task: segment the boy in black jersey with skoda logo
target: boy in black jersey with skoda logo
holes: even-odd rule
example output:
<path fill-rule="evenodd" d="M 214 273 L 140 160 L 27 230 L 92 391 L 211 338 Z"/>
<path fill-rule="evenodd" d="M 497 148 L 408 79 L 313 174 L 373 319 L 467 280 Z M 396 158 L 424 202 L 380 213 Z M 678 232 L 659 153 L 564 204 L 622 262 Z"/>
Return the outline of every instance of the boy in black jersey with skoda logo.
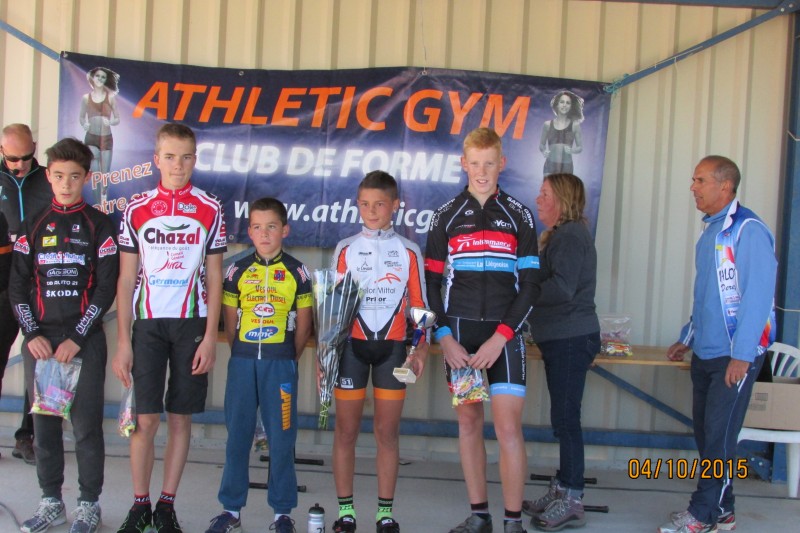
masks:
<path fill-rule="evenodd" d="M 82 189 L 88 178 L 92 155 L 89 147 L 74 139 L 66 138 L 45 151 L 48 159 L 47 178 L 55 195 L 50 206 L 24 220 L 14 247 L 9 293 L 13 311 L 24 335 L 23 352 L 27 390 L 32 392 L 36 361 L 52 359 L 64 364 L 76 358 L 81 359 L 81 369 L 70 413 L 74 436 L 80 491 L 70 533 L 95 533 L 100 527 L 101 512 L 98 501 L 102 489 L 105 453 L 103 431 L 104 386 L 107 355 L 106 340 L 101 320 L 114 301 L 119 266 L 115 226 L 107 215 L 86 204 L 82 197 Z M 42 494 L 38 509 L 20 528 L 23 533 L 38 533 L 66 521 L 62 492 L 64 477 L 64 454 L 62 417 L 33 414 L 34 425 L 37 475 Z"/>
<path fill-rule="evenodd" d="M 293 533 L 295 529 L 289 514 L 297 505 L 297 481 L 294 463 L 294 449 L 297 433 L 297 403 L 298 363 L 312 330 L 312 298 L 310 276 L 305 266 L 282 249 L 282 241 L 289 233 L 285 205 L 275 198 L 262 198 L 250 204 L 248 233 L 257 251 L 231 265 L 224 278 L 222 306 L 227 338 L 231 346 L 224 404 L 227 433 L 226 460 L 218 496 L 224 512 L 212 519 L 206 533 L 233 533 L 241 531 L 240 511 L 246 505 L 249 483 L 249 450 L 255 430 L 257 411 L 259 407 L 270 450 L 270 462 L 267 503 L 276 513 L 270 529 L 280 533 Z"/>

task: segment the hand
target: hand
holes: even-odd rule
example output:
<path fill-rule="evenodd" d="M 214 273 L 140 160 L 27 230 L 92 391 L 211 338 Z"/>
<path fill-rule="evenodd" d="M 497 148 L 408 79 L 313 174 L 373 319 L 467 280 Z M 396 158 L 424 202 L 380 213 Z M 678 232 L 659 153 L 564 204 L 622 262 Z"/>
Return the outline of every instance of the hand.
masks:
<path fill-rule="evenodd" d="M 90 128 L 90 124 L 87 122 L 85 123 L 83 123 L 82 126 L 85 131 L 88 132 Z"/>
<path fill-rule="evenodd" d="M 495 332 L 488 340 L 484 342 L 474 356 L 470 360 L 470 366 L 477 369 L 489 368 L 493 365 L 500 355 L 507 341 L 506 337 L 499 333 Z"/>
<path fill-rule="evenodd" d="M 214 367 L 216 356 L 216 349 L 215 340 L 206 335 L 196 350 L 195 356 L 192 362 L 192 375 L 200 375 L 208 372 Z"/>
<path fill-rule="evenodd" d="M 742 360 L 731 358 L 725 374 L 725 382 L 728 387 L 731 387 L 738 384 L 746 375 L 750 367 L 750 362 Z"/>
<path fill-rule="evenodd" d="M 109 119 L 105 117 L 103 117 L 102 120 L 104 126 L 108 127 L 111 125 Z"/>
<path fill-rule="evenodd" d="M 688 352 L 690 348 L 686 345 L 680 342 L 676 342 L 668 348 L 667 355 L 666 353 L 667 358 L 673 361 L 684 361 L 684 355 Z"/>
<path fill-rule="evenodd" d="M 549 149 L 545 149 L 543 152 L 543 154 L 545 158 L 549 157 L 551 151 Z"/>
<path fill-rule="evenodd" d="M 568 146 L 565 146 L 563 150 L 564 150 L 564 153 L 568 154 L 572 154 L 571 153 L 572 148 Z"/>
<path fill-rule="evenodd" d="M 415 350 L 413 355 L 406 360 L 409 364 L 412 371 L 416 376 L 418 378 L 422 376 L 428 356 L 429 345 L 425 340 L 420 341 Z"/>
<path fill-rule="evenodd" d="M 57 348 L 55 354 L 55 359 L 61 363 L 67 363 L 71 361 L 81 349 L 72 339 L 65 339 Z"/>
<path fill-rule="evenodd" d="M 27 347 L 34 359 L 46 360 L 53 356 L 52 347 L 48 339 L 43 336 L 38 336 L 27 342 Z"/>
<path fill-rule="evenodd" d="M 130 388 L 131 384 L 131 374 L 133 355 L 132 348 L 130 342 L 125 343 L 118 343 L 117 350 L 112 362 L 112 369 L 115 375 L 126 388 Z"/>
<path fill-rule="evenodd" d="M 446 335 L 439 341 L 445 361 L 450 368 L 458 369 L 470 365 L 470 358 L 465 348 L 456 341 L 452 335 Z"/>

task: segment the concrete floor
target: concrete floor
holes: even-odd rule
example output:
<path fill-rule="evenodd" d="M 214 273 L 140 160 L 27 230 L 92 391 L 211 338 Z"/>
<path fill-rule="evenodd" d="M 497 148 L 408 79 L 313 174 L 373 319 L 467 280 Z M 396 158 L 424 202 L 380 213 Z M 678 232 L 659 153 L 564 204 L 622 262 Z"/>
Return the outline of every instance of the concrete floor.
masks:
<path fill-rule="evenodd" d="M 582 530 L 624 532 L 653 531 L 667 519 L 668 512 L 685 508 L 694 483 L 689 480 L 658 480 L 629 479 L 626 470 L 588 470 L 586 476 L 598 477 L 598 484 L 587 486 L 584 503 L 588 505 L 607 505 L 610 511 L 606 514 L 587 512 L 587 526 Z M 395 502 L 395 516 L 405 532 L 446 532 L 469 514 L 459 463 L 449 461 L 413 461 L 401 466 Z M 176 503 L 177 513 L 185 533 L 204 533 L 210 519 L 221 510 L 216 498 L 225 452 L 217 446 L 192 448 Z M 737 481 L 737 531 L 800 531 L 800 501 L 787 499 L 785 485 L 774 485 L 754 479 Z M 0 434 L 0 533 L 12 533 L 35 509 L 40 496 L 34 468 L 11 456 L 13 437 Z M 128 452 L 124 442 L 116 441 L 107 446 L 105 490 L 101 498 L 103 514 L 103 532 L 115 532 L 132 502 Z M 305 454 L 298 446 L 298 458 L 323 459 L 323 466 L 298 464 L 298 482 L 308 490 L 299 494 L 299 505 L 293 516 L 297 521 L 297 532 L 305 533 L 308 508 L 318 502 L 326 509 L 326 523 L 329 529 L 335 516 L 336 500 L 329 456 Z M 371 530 L 377 501 L 374 459 L 359 456 L 356 467 L 356 508 L 363 531 Z M 242 516 L 244 530 L 248 533 L 267 532 L 274 515 L 266 506 L 265 490 L 252 489 Z M 496 464 L 489 464 L 490 509 L 499 524 L 502 517 L 502 498 Z M 68 452 L 64 499 L 69 511 L 74 507 L 77 494 L 75 455 Z M 251 481 L 266 482 L 268 463 L 259 461 L 260 454 L 254 452 L 251 467 Z M 525 497 L 537 497 L 545 491 L 547 483 L 543 481 L 528 481 Z M 157 497 L 160 486 L 162 462 L 157 458 L 151 494 Z M 67 533 L 69 524 L 49 529 L 50 533 Z M 534 467 L 536 473 L 551 474 L 552 469 Z M 160 458 L 163 449 L 158 447 L 156 455 Z"/>

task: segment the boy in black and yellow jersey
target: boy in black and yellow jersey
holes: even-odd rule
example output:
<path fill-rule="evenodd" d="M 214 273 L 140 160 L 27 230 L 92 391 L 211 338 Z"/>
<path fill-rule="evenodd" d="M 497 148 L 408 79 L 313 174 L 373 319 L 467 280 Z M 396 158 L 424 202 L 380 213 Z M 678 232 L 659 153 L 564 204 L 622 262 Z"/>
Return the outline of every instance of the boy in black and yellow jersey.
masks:
<path fill-rule="evenodd" d="M 249 449 L 255 429 L 257 409 L 260 405 L 262 420 L 270 447 L 269 489 L 267 502 L 277 514 L 271 528 L 280 533 L 294 532 L 293 521 L 288 515 L 297 504 L 297 484 L 293 455 L 297 432 L 297 408 L 298 360 L 310 335 L 312 322 L 312 301 L 310 275 L 303 264 L 282 250 L 282 241 L 289 233 L 285 205 L 273 198 L 263 198 L 250 204 L 248 233 L 256 249 L 255 253 L 236 262 L 228 268 L 223 284 L 223 312 L 227 337 L 231 346 L 224 405 L 227 432 L 226 459 L 218 497 L 224 511 L 212 520 L 207 533 L 237 532 L 241 530 L 240 510 L 246 505 L 249 482 Z"/>

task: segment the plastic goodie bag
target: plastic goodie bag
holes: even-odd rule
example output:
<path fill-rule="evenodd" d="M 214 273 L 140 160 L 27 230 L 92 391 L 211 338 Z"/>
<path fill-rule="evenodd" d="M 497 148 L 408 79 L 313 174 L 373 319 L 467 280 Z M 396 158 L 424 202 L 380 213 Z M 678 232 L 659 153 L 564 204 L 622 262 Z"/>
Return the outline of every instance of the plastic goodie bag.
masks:
<path fill-rule="evenodd" d="M 128 389 L 123 386 L 123 389 L 118 416 L 118 429 L 119 435 L 126 438 L 131 436 L 134 432 L 136 428 L 136 414 L 134 388 L 132 378 L 131 385 Z"/>
<path fill-rule="evenodd" d="M 46 359 L 37 359 L 35 368 L 34 389 L 34 401 L 30 413 L 44 415 L 59 416 L 70 421 L 70 411 L 73 403 L 81 368 L 82 360 L 76 357 L 67 363 L 60 363 L 53 357 Z"/>
<path fill-rule="evenodd" d="M 631 334 L 632 318 L 630 315 L 599 315 L 599 319 L 601 331 L 601 354 L 608 356 L 629 357 L 633 356 L 633 352 L 630 341 Z"/>
<path fill-rule="evenodd" d="M 452 406 L 455 407 L 466 404 L 489 401 L 489 396 L 484 381 L 482 372 L 478 369 L 474 369 L 470 365 L 459 369 L 451 369 L 451 380 Z"/>

